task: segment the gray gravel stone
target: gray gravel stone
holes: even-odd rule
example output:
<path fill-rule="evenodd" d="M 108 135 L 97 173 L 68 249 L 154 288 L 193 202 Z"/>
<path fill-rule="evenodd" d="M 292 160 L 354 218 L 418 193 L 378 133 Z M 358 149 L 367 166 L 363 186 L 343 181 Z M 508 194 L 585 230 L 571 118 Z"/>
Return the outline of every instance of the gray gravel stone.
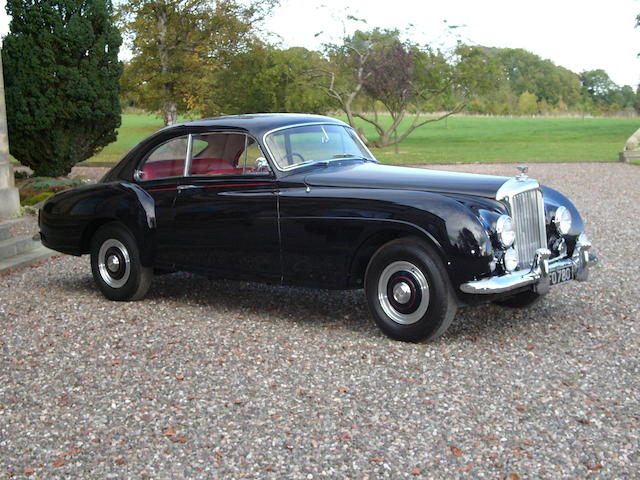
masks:
<path fill-rule="evenodd" d="M 460 310 L 450 330 L 435 343 L 418 345 L 395 342 L 384 337 L 370 320 L 362 292 L 332 292 L 203 279 L 181 273 L 156 277 L 146 300 L 133 303 L 108 302 L 93 285 L 88 258 L 62 257 L 0 278 L 0 473 L 5 476 L 44 478 L 543 478 L 637 478 L 640 467 L 639 425 L 640 421 L 638 206 L 640 202 L 640 167 L 615 164 L 535 164 L 529 174 L 569 195 L 581 210 L 601 264 L 589 283 L 560 286 L 534 307 L 519 311 L 488 305 Z M 513 175 L 514 165 L 459 165 L 443 169 Z"/>

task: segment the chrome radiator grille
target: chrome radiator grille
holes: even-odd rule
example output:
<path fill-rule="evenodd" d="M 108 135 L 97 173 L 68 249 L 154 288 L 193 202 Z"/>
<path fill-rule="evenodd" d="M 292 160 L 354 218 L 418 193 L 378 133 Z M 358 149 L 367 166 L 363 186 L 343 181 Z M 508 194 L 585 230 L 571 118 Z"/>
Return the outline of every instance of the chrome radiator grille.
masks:
<path fill-rule="evenodd" d="M 538 248 L 546 248 L 546 238 L 543 197 L 539 188 L 518 193 L 512 196 L 509 200 L 509 204 L 510 212 L 514 222 L 514 227 L 516 235 L 515 244 L 519 254 L 520 261 L 519 268 L 529 268 L 532 264 L 534 259 L 535 253 Z"/>

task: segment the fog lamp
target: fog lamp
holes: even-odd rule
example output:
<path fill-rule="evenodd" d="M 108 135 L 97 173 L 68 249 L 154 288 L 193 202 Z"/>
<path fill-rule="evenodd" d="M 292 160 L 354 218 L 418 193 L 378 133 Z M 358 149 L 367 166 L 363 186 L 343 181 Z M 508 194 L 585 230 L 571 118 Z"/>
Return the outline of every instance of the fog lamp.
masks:
<path fill-rule="evenodd" d="M 508 272 L 512 272 L 518 268 L 519 258 L 517 250 L 513 248 L 509 248 L 509 249 L 505 251 L 503 258 L 503 265 L 504 269 Z"/>

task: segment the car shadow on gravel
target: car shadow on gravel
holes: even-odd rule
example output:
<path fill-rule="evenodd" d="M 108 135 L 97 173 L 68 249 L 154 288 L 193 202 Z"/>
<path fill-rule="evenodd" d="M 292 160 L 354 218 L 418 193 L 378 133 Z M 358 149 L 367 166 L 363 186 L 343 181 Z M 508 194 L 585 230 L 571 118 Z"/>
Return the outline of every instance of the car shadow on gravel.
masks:
<path fill-rule="evenodd" d="M 379 331 L 370 316 L 363 290 L 330 290 L 283 286 L 241 281 L 210 279 L 206 277 L 182 272 L 155 276 L 148 294 L 139 302 L 144 303 L 148 301 L 171 303 L 193 308 L 201 307 L 203 316 L 209 316 L 211 308 L 222 315 L 232 312 L 241 312 L 263 318 L 267 317 L 276 322 L 288 321 L 313 327 L 335 329 L 346 329 L 368 335 L 378 335 Z M 81 278 L 61 279 L 57 285 L 69 294 L 92 295 L 102 298 L 90 275 Z"/>
<path fill-rule="evenodd" d="M 213 308 L 223 314 L 234 311 L 242 311 L 262 317 L 274 318 L 277 322 L 288 321 L 316 328 L 348 330 L 369 336 L 381 336 L 370 315 L 363 290 L 329 290 L 282 286 L 240 281 L 210 279 L 192 274 L 180 272 L 171 274 L 155 276 L 149 294 L 141 301 L 169 302 L 191 306 Z M 544 300 L 532 308 L 523 310 L 506 308 L 491 304 L 460 308 L 451 326 L 442 338 L 444 342 L 470 338 L 474 340 L 481 337 L 492 338 L 513 334 L 517 331 L 536 329 L 552 320 L 545 312 Z M 66 281 L 62 279 L 59 285 L 63 290 L 95 295 L 101 297 L 90 276 Z"/>

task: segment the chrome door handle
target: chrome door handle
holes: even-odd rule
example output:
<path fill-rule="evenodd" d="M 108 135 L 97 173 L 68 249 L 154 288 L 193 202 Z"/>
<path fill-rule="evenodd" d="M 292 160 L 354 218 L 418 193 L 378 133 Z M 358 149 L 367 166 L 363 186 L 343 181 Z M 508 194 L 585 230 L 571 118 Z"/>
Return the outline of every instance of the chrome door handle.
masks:
<path fill-rule="evenodd" d="M 182 191 L 180 190 L 193 189 L 198 188 L 198 186 L 194 185 L 179 185 L 177 188 L 177 190 Z"/>

